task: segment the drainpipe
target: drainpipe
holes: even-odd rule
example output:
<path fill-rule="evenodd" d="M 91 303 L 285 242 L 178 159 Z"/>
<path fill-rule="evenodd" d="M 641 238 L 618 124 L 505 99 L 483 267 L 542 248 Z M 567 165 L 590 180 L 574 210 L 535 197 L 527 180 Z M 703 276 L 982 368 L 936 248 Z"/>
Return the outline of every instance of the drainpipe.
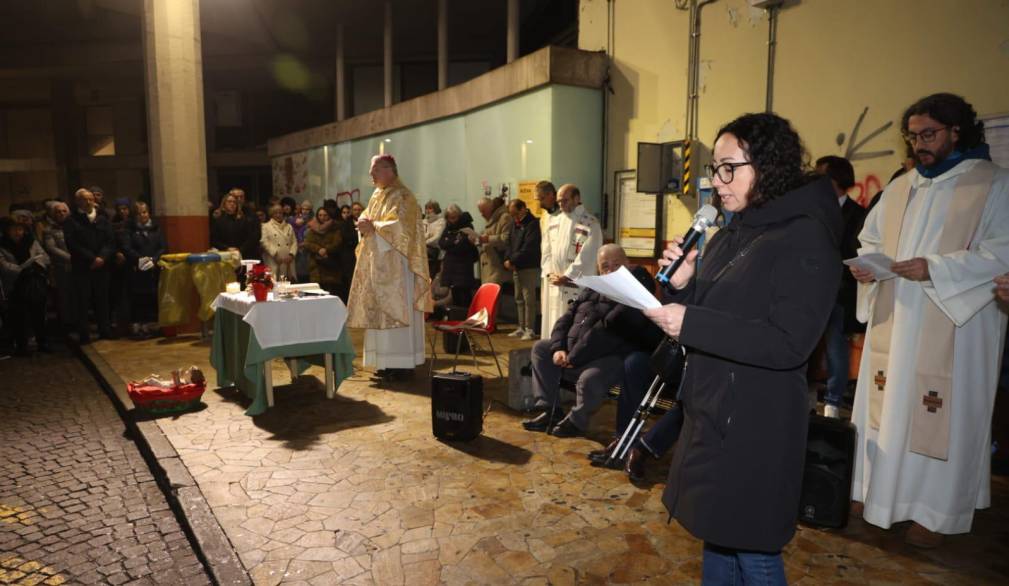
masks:
<path fill-rule="evenodd" d="M 767 60 L 766 91 L 766 97 L 765 108 L 766 112 L 771 112 L 773 108 L 773 95 L 776 54 L 776 43 L 778 16 L 780 6 L 775 5 L 768 8 L 768 16 L 769 20 L 768 33 L 768 53 Z"/>
<path fill-rule="evenodd" d="M 716 0 L 691 0 L 689 8 L 688 63 L 687 98 L 686 129 L 686 137 L 689 141 L 697 138 L 697 121 L 699 101 L 699 74 L 700 60 L 699 56 L 701 29 L 701 12 L 704 6 Z"/>

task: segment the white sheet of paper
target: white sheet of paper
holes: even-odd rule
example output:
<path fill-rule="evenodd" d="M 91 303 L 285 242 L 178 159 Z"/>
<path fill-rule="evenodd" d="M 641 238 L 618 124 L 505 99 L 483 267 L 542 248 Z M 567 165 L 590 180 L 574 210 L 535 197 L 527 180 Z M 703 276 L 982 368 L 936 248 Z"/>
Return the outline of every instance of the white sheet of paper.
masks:
<path fill-rule="evenodd" d="M 602 276 L 586 276 L 575 279 L 574 283 L 579 286 L 591 289 L 629 307 L 644 309 L 657 308 L 661 305 L 654 295 L 645 288 L 630 272 L 626 267 L 622 267 L 616 271 Z"/>
<path fill-rule="evenodd" d="M 867 253 L 867 254 L 844 260 L 845 265 L 852 266 L 872 272 L 877 281 L 886 280 L 898 276 L 889 269 L 895 261 L 883 253 Z"/>

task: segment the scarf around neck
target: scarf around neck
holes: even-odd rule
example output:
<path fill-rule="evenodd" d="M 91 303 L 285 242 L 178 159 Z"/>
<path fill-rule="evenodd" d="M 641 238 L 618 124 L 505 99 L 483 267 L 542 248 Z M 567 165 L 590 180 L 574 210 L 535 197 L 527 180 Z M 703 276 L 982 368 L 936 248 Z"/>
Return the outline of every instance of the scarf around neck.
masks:
<path fill-rule="evenodd" d="M 324 223 L 320 223 L 317 219 L 313 219 L 309 221 L 308 226 L 313 232 L 320 234 L 324 234 L 329 231 L 330 228 L 333 224 L 333 219 L 331 218 Z"/>
<path fill-rule="evenodd" d="M 916 165 L 916 169 L 922 177 L 931 179 L 941 176 L 955 167 L 962 162 L 973 159 L 980 159 L 991 161 L 989 145 L 983 143 L 965 152 L 955 150 L 944 160 L 930 167 L 926 167 L 920 164 Z"/>

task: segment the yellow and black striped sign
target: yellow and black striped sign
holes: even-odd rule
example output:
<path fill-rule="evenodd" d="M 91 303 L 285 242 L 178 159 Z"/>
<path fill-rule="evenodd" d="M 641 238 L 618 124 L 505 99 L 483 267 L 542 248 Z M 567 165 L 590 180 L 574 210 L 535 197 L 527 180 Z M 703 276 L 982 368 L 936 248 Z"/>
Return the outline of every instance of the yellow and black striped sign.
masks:
<path fill-rule="evenodd" d="M 683 148 L 683 171 L 682 175 L 683 179 L 682 184 L 682 191 L 683 195 L 690 195 L 691 191 L 691 157 L 692 145 L 691 141 L 688 139 L 684 141 Z"/>

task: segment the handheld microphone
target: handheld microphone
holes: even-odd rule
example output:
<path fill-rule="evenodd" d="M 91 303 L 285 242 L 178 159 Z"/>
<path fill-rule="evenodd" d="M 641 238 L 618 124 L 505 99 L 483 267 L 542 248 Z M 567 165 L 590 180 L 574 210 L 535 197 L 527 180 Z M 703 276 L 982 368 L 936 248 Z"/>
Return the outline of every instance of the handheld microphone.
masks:
<path fill-rule="evenodd" d="M 684 261 L 689 251 L 695 247 L 708 228 L 714 223 L 718 212 L 714 206 L 706 203 L 693 218 L 691 227 L 684 236 L 684 241 L 680 246 L 684 254 L 657 273 L 655 279 L 667 288 L 671 288 L 670 279 Z"/>

